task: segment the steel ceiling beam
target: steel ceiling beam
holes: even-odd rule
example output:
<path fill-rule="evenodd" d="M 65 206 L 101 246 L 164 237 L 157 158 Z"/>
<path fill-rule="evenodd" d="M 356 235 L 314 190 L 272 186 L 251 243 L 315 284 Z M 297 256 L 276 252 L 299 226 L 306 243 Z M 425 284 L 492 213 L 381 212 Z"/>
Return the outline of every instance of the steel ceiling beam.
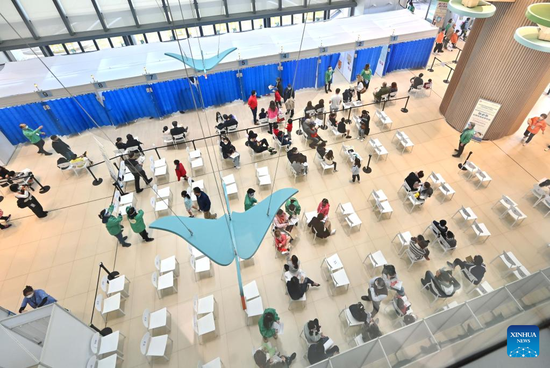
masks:
<path fill-rule="evenodd" d="M 296 14 L 313 11 L 320 11 L 345 8 L 352 8 L 358 5 L 355 0 L 333 2 L 332 5 L 324 4 L 313 4 L 305 11 L 302 5 L 291 7 L 284 7 L 282 11 L 275 9 L 257 11 L 256 13 L 250 12 L 236 13 L 232 13 L 228 16 L 224 15 L 219 15 L 206 17 L 199 19 L 173 20 L 172 24 L 169 24 L 165 21 L 147 24 L 142 24 L 139 28 L 133 25 L 131 26 L 112 28 L 106 32 L 101 29 L 97 30 L 78 32 L 73 36 L 66 34 L 60 34 L 48 36 L 44 36 L 37 40 L 30 38 L 7 40 L 4 39 L 0 46 L 0 51 L 19 49 L 23 48 L 44 46 L 68 42 L 74 42 L 98 39 L 110 37 L 124 36 L 169 30 L 174 29 L 195 27 L 223 23 L 234 22 Z"/>
<path fill-rule="evenodd" d="M 69 21 L 69 19 L 62 5 L 59 0 L 52 0 L 68 32 L 72 37 L 75 33 Z"/>
<path fill-rule="evenodd" d="M 256 4 L 255 0 L 251 0 L 252 7 L 252 11 L 255 15 L 257 12 L 256 8 Z"/>
<path fill-rule="evenodd" d="M 98 0 L 91 0 L 93 6 L 99 21 L 100 21 L 102 27 L 105 33 L 109 31 L 108 25 L 107 27 L 103 14 L 97 1 Z"/>
<path fill-rule="evenodd" d="M 172 16 L 168 5 L 166 0 L 160 0 L 162 1 L 162 5 L 163 9 L 166 19 L 166 20 L 170 25 L 172 22 Z"/>
<path fill-rule="evenodd" d="M 130 9 L 131 12 L 135 23 L 137 28 L 138 28 L 141 26 L 138 18 L 137 13 L 133 4 L 132 0 L 128 0 L 128 2 Z"/>
<path fill-rule="evenodd" d="M 278 10 L 282 10 L 283 6 L 282 4 L 282 0 L 278 0 Z"/>
<path fill-rule="evenodd" d="M 201 20 L 200 12 L 199 7 L 198 0 L 195 0 L 193 1 L 196 14 L 196 18 L 197 20 Z"/>
<path fill-rule="evenodd" d="M 40 38 L 37 33 L 31 21 L 19 0 L 12 0 L 12 2 L 17 11 L 28 29 L 34 40 L 39 40 Z"/>
<path fill-rule="evenodd" d="M 229 14 L 228 5 L 227 0 L 223 0 L 223 5 L 225 10 L 225 14 L 228 18 Z"/>

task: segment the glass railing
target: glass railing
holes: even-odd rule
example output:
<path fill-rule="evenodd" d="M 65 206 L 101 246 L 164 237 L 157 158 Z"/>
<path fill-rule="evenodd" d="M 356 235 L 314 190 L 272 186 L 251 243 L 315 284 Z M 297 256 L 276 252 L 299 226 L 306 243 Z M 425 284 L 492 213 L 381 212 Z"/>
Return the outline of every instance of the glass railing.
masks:
<path fill-rule="evenodd" d="M 442 311 L 353 348 L 324 361 L 311 366 L 316 368 L 409 367 L 439 367 L 451 365 L 506 340 L 508 325 L 537 325 L 550 318 L 550 267 L 451 308 Z"/>

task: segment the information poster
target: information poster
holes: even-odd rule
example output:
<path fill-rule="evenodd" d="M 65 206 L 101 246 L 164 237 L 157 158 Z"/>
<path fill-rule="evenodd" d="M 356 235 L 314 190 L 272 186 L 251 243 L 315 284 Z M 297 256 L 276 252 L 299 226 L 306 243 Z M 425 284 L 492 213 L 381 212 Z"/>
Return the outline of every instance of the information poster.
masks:
<path fill-rule="evenodd" d="M 477 141 L 481 141 L 492 123 L 501 106 L 500 104 L 483 99 L 479 99 L 471 115 L 469 120 L 466 125 L 468 125 L 470 122 L 475 123 L 475 130 L 476 134 L 474 135 L 473 139 Z"/>
<path fill-rule="evenodd" d="M 434 16 L 432 24 L 438 27 L 439 28 L 443 27 L 443 24 L 446 16 L 447 10 L 447 5 L 448 5 L 446 1 L 438 1 L 434 14 Z"/>
<path fill-rule="evenodd" d="M 381 77 L 385 76 L 384 75 L 384 68 L 388 52 L 388 45 L 383 45 L 382 48 L 375 72 L 375 74 Z"/>
<path fill-rule="evenodd" d="M 337 66 L 337 68 L 340 72 L 346 79 L 349 82 L 351 82 L 352 76 L 351 77 L 352 72 L 354 57 L 354 51 L 349 51 L 347 52 L 341 52 Z"/>

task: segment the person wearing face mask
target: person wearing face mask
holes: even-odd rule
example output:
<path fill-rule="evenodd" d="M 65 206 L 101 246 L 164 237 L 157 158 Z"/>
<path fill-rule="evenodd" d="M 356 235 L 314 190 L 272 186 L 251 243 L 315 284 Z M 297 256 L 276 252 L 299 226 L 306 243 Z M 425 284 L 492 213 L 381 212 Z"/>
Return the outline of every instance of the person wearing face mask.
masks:
<path fill-rule="evenodd" d="M 28 304 L 34 309 L 47 305 L 52 304 L 57 302 L 57 300 L 51 296 L 47 294 L 44 290 L 40 289 L 35 290 L 30 286 L 27 285 L 23 291 L 24 298 L 18 313 L 22 313 L 25 309 Z"/>

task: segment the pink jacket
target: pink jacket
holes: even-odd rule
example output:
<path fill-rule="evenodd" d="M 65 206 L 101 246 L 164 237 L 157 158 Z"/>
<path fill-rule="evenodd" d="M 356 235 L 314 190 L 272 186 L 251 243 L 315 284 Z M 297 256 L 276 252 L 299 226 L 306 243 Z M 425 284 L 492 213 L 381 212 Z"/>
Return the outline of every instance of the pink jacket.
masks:
<path fill-rule="evenodd" d="M 279 110 L 277 107 L 275 111 L 273 111 L 270 109 L 267 110 L 268 118 L 269 119 L 276 119 L 278 116 Z"/>

